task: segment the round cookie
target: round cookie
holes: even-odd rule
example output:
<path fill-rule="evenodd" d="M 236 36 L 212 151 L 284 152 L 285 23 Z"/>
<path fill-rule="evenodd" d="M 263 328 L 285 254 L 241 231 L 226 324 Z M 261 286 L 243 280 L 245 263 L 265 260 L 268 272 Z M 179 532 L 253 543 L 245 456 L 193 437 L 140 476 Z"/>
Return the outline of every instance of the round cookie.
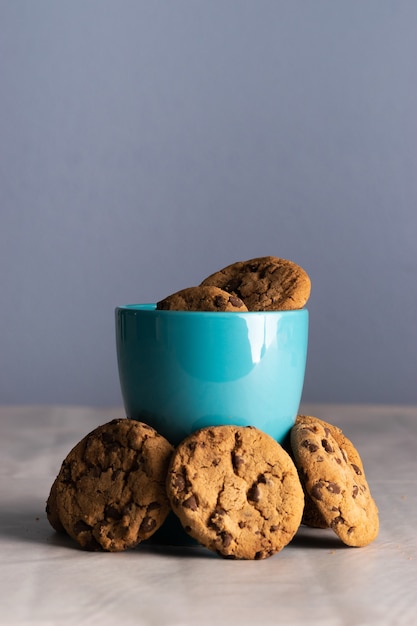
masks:
<path fill-rule="evenodd" d="M 288 454 L 274 439 L 256 428 L 226 425 L 200 429 L 189 436 L 178 446 L 171 460 L 167 478 L 167 492 L 174 512 L 187 532 L 202 545 L 224 557 L 242 559 L 263 559 L 279 551 L 290 542 L 300 525 L 304 502 L 303 492 L 295 465 Z"/>
<path fill-rule="evenodd" d="M 238 311 L 242 312 L 248 310 L 246 306 L 239 297 L 214 286 L 197 286 L 183 289 L 169 296 L 158 302 L 156 308 L 160 310 L 204 311 L 234 312 Z"/>
<path fill-rule="evenodd" d="M 291 444 L 295 460 L 303 487 L 308 495 L 306 511 L 302 520 L 314 526 L 327 526 L 331 528 L 346 545 L 359 547 L 367 545 L 375 539 L 379 530 L 379 520 L 377 506 L 371 495 L 359 454 L 353 445 L 340 429 L 314 417 L 299 415 L 291 431 Z"/>
<path fill-rule="evenodd" d="M 141 541 L 150 537 L 163 523 L 170 509 L 165 489 L 166 473 L 173 448 L 169 442 L 149 426 L 137 421 L 124 418 L 114 420 L 95 429 L 81 440 L 68 454 L 62 465 L 53 488 L 59 522 L 69 535 L 77 541 L 83 549 L 115 552 L 134 547 Z"/>
<path fill-rule="evenodd" d="M 218 271 L 204 279 L 200 285 L 212 285 L 238 296 L 246 305 L 249 311 L 274 310 L 289 310 L 302 308 L 306 303 L 310 295 L 311 287 L 310 278 L 303 268 L 291 261 L 271 256 L 265 256 L 241 262 L 234 263 Z"/>

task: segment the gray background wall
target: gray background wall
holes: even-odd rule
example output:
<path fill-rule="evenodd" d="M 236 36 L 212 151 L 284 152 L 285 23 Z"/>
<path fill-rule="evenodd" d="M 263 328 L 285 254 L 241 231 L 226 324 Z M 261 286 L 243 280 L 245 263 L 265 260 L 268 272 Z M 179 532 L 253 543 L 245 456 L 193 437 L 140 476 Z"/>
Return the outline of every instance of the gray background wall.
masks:
<path fill-rule="evenodd" d="M 305 267 L 312 279 L 310 348 L 303 399 L 310 401 L 417 403 L 417 254 L 417 3 L 412 0 L 327 1 L 133 0 L 0 0 L 0 403 L 67 403 L 113 405 L 121 403 L 115 358 L 113 308 L 121 303 L 154 301 L 178 289 L 197 283 L 207 274 L 231 262 L 268 254 L 289 258 Z"/>

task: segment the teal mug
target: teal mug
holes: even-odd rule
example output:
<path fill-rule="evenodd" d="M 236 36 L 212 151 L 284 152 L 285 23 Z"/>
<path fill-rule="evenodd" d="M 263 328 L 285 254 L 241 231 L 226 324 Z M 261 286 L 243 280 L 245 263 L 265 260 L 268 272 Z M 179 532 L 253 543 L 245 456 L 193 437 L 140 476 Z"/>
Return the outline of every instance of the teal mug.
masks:
<path fill-rule="evenodd" d="M 280 443 L 284 442 L 297 416 L 304 382 L 308 339 L 308 309 L 285 311 L 246 312 L 202 312 L 157 310 L 155 304 L 132 304 L 116 308 L 116 338 L 118 369 L 122 396 L 127 417 L 142 421 L 152 426 L 175 446 L 192 432 L 202 427 L 228 424 L 257 427 L 270 435 Z"/>

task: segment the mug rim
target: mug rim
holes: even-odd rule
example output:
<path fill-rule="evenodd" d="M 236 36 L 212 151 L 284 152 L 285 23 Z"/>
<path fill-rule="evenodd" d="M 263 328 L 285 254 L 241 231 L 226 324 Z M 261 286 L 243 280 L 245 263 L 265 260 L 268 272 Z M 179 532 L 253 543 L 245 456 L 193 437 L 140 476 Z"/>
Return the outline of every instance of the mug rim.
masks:
<path fill-rule="evenodd" d="M 116 306 L 115 311 L 138 313 L 138 312 L 155 313 L 165 316 L 199 316 L 203 317 L 212 316 L 218 317 L 245 316 L 251 317 L 262 316 L 275 316 L 273 315 L 286 316 L 308 314 L 308 309 L 304 307 L 300 309 L 276 310 L 246 311 L 193 311 L 171 310 L 156 309 L 156 303 L 135 303 Z"/>

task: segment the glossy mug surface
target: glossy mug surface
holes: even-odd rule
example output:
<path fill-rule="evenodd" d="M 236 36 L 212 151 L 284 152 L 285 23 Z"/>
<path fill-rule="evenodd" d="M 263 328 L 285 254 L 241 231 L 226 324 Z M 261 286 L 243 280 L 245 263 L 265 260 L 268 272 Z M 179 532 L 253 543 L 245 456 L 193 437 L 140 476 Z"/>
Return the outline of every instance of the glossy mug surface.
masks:
<path fill-rule="evenodd" d="M 304 381 L 308 339 L 308 310 L 253 312 L 207 312 L 159 311 L 154 304 L 123 305 L 116 309 L 116 341 L 119 377 L 127 417 L 143 421 L 153 427 L 175 445 L 200 427 L 226 424 L 255 426 L 282 443 L 294 423 L 299 407 Z"/>

